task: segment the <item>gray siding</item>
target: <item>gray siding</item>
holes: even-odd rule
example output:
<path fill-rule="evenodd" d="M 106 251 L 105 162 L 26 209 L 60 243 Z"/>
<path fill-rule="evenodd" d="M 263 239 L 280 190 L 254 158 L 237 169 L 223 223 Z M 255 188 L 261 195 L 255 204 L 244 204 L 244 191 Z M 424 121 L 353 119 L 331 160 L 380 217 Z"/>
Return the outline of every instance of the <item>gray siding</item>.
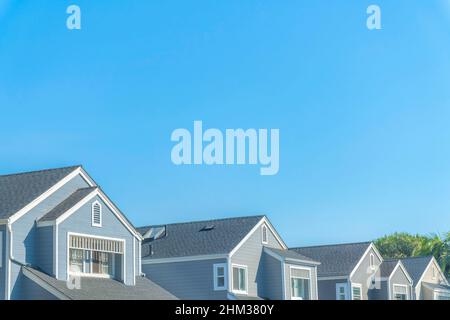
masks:
<path fill-rule="evenodd" d="M 368 282 L 371 277 L 373 277 L 374 273 L 370 268 L 370 254 L 372 253 L 374 256 L 375 266 L 379 273 L 379 268 L 381 261 L 372 249 L 367 254 L 355 272 L 353 276 L 350 280 L 353 283 L 361 284 L 362 288 L 362 300 L 369 300 L 369 287 Z M 377 274 L 378 278 L 381 275 Z"/>
<path fill-rule="evenodd" d="M 422 282 L 425 282 L 434 284 L 438 284 L 444 281 L 445 281 L 440 272 L 439 273 L 440 268 L 434 261 L 425 271 L 423 275 Z M 416 288 L 415 295 L 417 300 L 431 300 L 435 298 L 428 292 L 427 294 L 426 290 L 422 290 L 425 288 L 424 287 L 421 282 L 420 284 L 416 286 Z M 433 279 L 432 272 L 432 267 L 434 267 L 436 271 L 436 277 L 434 278 Z"/>
<path fill-rule="evenodd" d="M 46 213 L 61 202 L 76 190 L 88 186 L 87 182 L 79 175 L 71 180 L 58 190 L 15 222 L 12 224 L 13 236 L 13 255 L 14 259 L 21 263 L 39 266 L 38 253 L 42 248 L 37 245 L 37 232 L 36 221 Z M 13 263 L 11 266 L 11 299 L 20 299 L 23 295 L 20 276 L 21 272 L 21 266 Z"/>
<path fill-rule="evenodd" d="M 282 274 L 282 262 L 269 255 L 265 252 L 262 257 L 264 272 L 263 292 L 262 297 L 272 300 L 283 300 Z"/>
<path fill-rule="evenodd" d="M 37 237 L 37 245 L 39 248 L 37 251 L 37 264 L 40 268 L 40 269 L 46 273 L 54 276 L 54 265 L 53 261 L 54 251 L 54 237 L 53 226 L 42 227 L 38 228 Z"/>
<path fill-rule="evenodd" d="M 53 295 L 49 292 L 22 274 L 20 275 L 22 286 L 22 290 L 23 294 L 21 297 L 22 300 L 58 300 L 58 298 Z"/>
<path fill-rule="evenodd" d="M 200 299 L 213 300 L 222 300 L 227 299 L 227 290 L 218 291 L 214 291 L 214 276 L 213 265 L 219 263 L 226 263 L 226 259 L 214 259 L 212 260 L 202 260 L 196 261 L 178 262 L 151 264 L 142 264 L 142 270 L 147 277 L 180 299 L 189 299 L 196 300 Z"/>
<path fill-rule="evenodd" d="M 319 280 L 318 283 L 318 296 L 319 300 L 336 300 L 336 285 L 342 283 L 348 284 L 349 283 L 345 280 L 340 279 L 338 280 Z M 350 289 L 347 285 L 347 290 L 348 298 L 350 295 Z"/>
<path fill-rule="evenodd" d="M 262 262 L 261 258 L 263 253 L 262 235 L 261 230 L 262 226 L 259 227 L 237 251 L 231 258 L 231 264 L 245 265 L 248 269 L 248 296 L 260 296 L 264 295 L 263 285 L 264 280 Z M 268 244 L 264 244 L 264 246 L 281 249 L 282 247 L 268 227 Z"/>
<path fill-rule="evenodd" d="M 133 269 L 135 266 L 138 267 L 135 263 L 135 255 L 137 255 L 137 249 L 134 244 L 136 239 L 132 234 L 118 219 L 114 214 L 98 196 L 93 198 L 65 220 L 58 226 L 58 279 L 63 280 L 67 279 L 67 260 L 68 254 L 67 249 L 68 233 L 71 232 L 89 235 L 108 237 L 125 240 L 125 283 L 128 285 L 133 285 L 137 274 Z M 96 227 L 92 226 L 91 208 L 94 201 L 99 201 L 102 205 L 102 227 Z"/>
<path fill-rule="evenodd" d="M 396 273 L 392 274 L 388 289 L 390 293 L 390 300 L 394 299 L 393 292 L 393 288 L 394 284 L 401 285 L 406 285 L 407 287 L 409 297 L 412 299 L 412 289 L 409 281 L 407 277 L 401 268 L 399 268 L 394 272 Z"/>
<path fill-rule="evenodd" d="M 6 270 L 6 257 L 7 253 L 6 246 L 6 226 L 4 225 L 0 225 L 0 300 L 6 299 L 5 298 L 5 290 Z"/>
<path fill-rule="evenodd" d="M 291 268 L 299 267 L 304 268 L 308 268 L 310 271 L 311 279 L 310 283 L 311 287 L 310 294 L 310 299 L 312 300 L 316 300 L 318 299 L 317 292 L 317 268 L 312 266 L 303 265 L 303 264 L 286 263 L 284 264 L 285 284 L 285 288 L 286 292 L 285 294 L 286 300 L 291 300 L 292 296 L 291 280 L 290 273 L 291 275 Z"/>

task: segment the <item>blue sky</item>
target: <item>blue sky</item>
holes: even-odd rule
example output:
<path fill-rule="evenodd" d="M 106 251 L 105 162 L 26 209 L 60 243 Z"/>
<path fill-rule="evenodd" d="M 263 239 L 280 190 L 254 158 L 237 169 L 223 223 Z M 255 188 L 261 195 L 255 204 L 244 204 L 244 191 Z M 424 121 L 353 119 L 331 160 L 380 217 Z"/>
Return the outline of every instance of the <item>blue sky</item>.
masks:
<path fill-rule="evenodd" d="M 0 162 L 0 174 L 83 163 L 85 168 L 136 225 L 163 223 L 266 213 L 289 245 L 299 245 L 368 240 L 395 231 L 428 233 L 450 231 L 450 41 L 450 1 L 399 0 L 395 1 L 334 0 L 298 1 L 126 1 L 0 1 Z M 174 166 L 170 159 L 172 131 L 177 128 L 192 128 L 193 120 L 202 120 L 206 128 L 280 128 L 280 172 L 275 176 L 260 176 L 258 166 Z M 366 27 L 366 7 L 374 3 L 381 5 L 383 30 L 370 32 Z M 66 8 L 71 4 L 78 4 L 82 11 L 82 31 L 69 31 L 66 27 Z"/>

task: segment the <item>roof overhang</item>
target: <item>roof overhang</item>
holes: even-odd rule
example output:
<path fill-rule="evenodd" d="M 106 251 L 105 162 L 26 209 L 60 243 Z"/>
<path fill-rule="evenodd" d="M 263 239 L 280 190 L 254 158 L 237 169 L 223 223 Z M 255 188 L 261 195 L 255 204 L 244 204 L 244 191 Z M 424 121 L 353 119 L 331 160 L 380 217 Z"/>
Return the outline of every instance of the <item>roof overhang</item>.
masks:
<path fill-rule="evenodd" d="M 288 257 L 284 257 L 271 250 L 267 247 L 264 247 L 264 252 L 276 259 L 282 262 L 300 263 L 305 264 L 317 266 L 321 264 L 320 262 L 304 260 L 303 259 L 299 259 Z"/>

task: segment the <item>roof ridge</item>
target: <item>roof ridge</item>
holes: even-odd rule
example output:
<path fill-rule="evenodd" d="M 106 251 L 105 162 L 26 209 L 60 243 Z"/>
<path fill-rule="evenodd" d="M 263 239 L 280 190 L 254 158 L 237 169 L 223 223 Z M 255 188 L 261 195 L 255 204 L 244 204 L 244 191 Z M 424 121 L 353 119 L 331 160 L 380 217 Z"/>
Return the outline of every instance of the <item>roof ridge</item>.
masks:
<path fill-rule="evenodd" d="M 0 176 L 1 177 L 16 176 L 30 174 L 40 173 L 52 171 L 65 169 L 69 169 L 73 168 L 73 169 L 82 167 L 82 165 L 73 165 L 75 166 L 70 166 L 54 168 L 37 170 L 29 171 L 25 172 L 13 173 L 1 175 Z"/>
<path fill-rule="evenodd" d="M 216 219 L 202 220 L 193 221 L 179 222 L 164 224 L 150 225 L 146 225 L 138 227 L 136 228 L 138 229 L 154 227 L 170 226 L 177 225 L 189 224 L 198 223 L 219 222 L 228 220 L 241 219 L 245 219 L 261 217 L 260 218 L 266 217 L 266 215 L 251 215 L 253 216 L 248 216 L 232 217 Z"/>
<path fill-rule="evenodd" d="M 402 258 L 399 260 L 414 259 L 418 259 L 422 258 L 422 259 L 435 257 L 432 255 L 427 255 L 425 256 L 414 256 Z"/>
<path fill-rule="evenodd" d="M 337 244 L 319 245 L 309 246 L 297 247 L 293 247 L 289 248 L 289 250 L 302 249 L 312 248 L 329 247 L 340 246 L 349 245 L 364 244 L 368 244 L 368 245 L 372 243 L 372 241 L 368 241 L 364 242 L 360 242 L 342 243 Z"/>

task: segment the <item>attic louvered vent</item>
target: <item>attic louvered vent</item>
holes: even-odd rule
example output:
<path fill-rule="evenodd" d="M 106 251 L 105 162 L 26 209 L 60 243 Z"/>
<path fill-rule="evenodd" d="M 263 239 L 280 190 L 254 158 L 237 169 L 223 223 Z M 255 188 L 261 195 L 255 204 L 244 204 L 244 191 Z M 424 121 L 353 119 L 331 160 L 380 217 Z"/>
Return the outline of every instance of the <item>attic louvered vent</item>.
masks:
<path fill-rule="evenodd" d="M 101 227 L 102 225 L 102 208 L 101 204 L 97 201 L 92 204 L 92 225 L 97 227 Z"/>
<path fill-rule="evenodd" d="M 204 226 L 201 230 L 202 231 L 210 231 L 214 229 L 215 229 L 215 225 L 208 225 Z"/>

